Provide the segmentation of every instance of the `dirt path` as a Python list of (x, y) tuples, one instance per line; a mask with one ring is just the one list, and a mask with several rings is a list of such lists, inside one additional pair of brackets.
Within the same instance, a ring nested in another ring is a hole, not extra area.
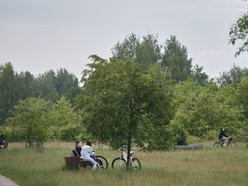
[(20, 186), (8, 178), (4, 176), (0, 175), (0, 186)]

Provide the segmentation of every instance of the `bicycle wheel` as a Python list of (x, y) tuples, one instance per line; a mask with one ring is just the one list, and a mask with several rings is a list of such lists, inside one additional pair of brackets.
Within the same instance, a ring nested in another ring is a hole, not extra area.
[(112, 168), (115, 169), (121, 169), (119, 170), (124, 169), (126, 168), (126, 162), (123, 158), (117, 157), (119, 158), (115, 158), (112, 162)]
[(95, 157), (97, 158), (97, 159), (101, 161), (102, 165), (101, 166), (102, 169), (107, 169), (108, 167), (108, 162), (105, 157), (99, 155)]
[(132, 160), (132, 168), (135, 170), (140, 171), (141, 169), (141, 164), (139, 160), (140, 159), (134, 158)]
[(236, 147), (236, 143), (234, 142), (229, 142), (227, 145), (227, 147), (232, 147), (230, 148), (235, 147)]
[(215, 148), (219, 148), (223, 146), (219, 143), (221, 142), (215, 142), (213, 146)]
[(8, 146), (4, 146), (0, 145), (0, 151), (8, 151)]

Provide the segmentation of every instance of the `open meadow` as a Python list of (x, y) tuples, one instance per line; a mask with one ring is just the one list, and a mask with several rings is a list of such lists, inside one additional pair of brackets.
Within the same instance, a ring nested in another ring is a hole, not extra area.
[(118, 151), (95, 145), (93, 147), (99, 155), (106, 157), (109, 163), (109, 170), (94, 171), (87, 169), (83, 169), (71, 171), (64, 169), (64, 157), (72, 155), (71, 151), (74, 147), (74, 143), (62, 143), (46, 143), (42, 152), (37, 150), (25, 149), (24, 144), (18, 143), (9, 143), (9, 151), (0, 151), (0, 174), (9, 177), (21, 186), (37, 186), (41, 185), (48, 186), (75, 186), (83, 185), (92, 186), (97, 185), (116, 186), (144, 186), (185, 185), (210, 186), (219, 185), (232, 186), (230, 185), (248, 186), (248, 148), (243, 144), (237, 144), (237, 148), (228, 148), (212, 149), (212, 142), (204, 143), (204, 150), (184, 151), (156, 152), (147, 153), (139, 151), (135, 151), (135, 156), (140, 159), (142, 166), (141, 172), (131, 172), (112, 170), (110, 165), (112, 160), (119, 155)]

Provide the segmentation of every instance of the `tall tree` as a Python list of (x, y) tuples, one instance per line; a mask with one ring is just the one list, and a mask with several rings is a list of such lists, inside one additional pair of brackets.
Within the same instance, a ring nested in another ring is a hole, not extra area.
[(248, 76), (248, 70), (247, 68), (243, 68), (243, 69), (238, 66), (234, 65), (229, 71), (221, 73), (219, 78), (217, 78), (217, 82), (219, 85), (236, 84), (240, 82), (241, 78), (246, 77)]
[(149, 35), (143, 37), (143, 40), (139, 40), (141, 39), (133, 33), (132, 34), (126, 37), (123, 42), (119, 42), (116, 44), (112, 50), (113, 58), (122, 60), (127, 59), (131, 59), (135, 61), (136, 63), (140, 64), (149, 65), (157, 63), (161, 61), (161, 47), (158, 43), (157, 36), (151, 35), (153, 34), (147, 34)]
[(190, 75), (191, 73), (192, 64), (192, 59), (188, 59), (188, 55), (186, 47), (180, 44), (178, 40), (177, 40), (175, 36), (171, 36), (170, 39), (166, 40), (164, 48), (164, 52), (162, 58), (162, 65), (169, 74), (169, 75), (171, 78), (173, 80), (177, 82), (185, 81)]
[(136, 51), (137, 45), (140, 41), (139, 42), (139, 37), (138, 37), (133, 33), (129, 35), (121, 42), (119, 42), (112, 48), (112, 52), (113, 58), (116, 58), (121, 60), (130, 59), (135, 59), (136, 57)]
[(55, 82), (55, 86), (58, 93), (61, 97), (62, 95), (69, 96), (72, 92), (73, 90), (78, 88), (78, 80), (76, 76), (74, 74), (70, 73), (65, 69), (59, 69), (56, 74)]
[(158, 43), (157, 36), (151, 35), (153, 34), (149, 34), (146, 36), (144, 36), (142, 42), (138, 43), (136, 49), (136, 57), (135, 62), (137, 62), (139, 64), (149, 65), (159, 63), (161, 60), (161, 47)]
[(35, 78), (30, 72), (26, 71), (18, 74), (16, 74), (15, 82), (16, 86), (15, 85), (16, 90), (18, 93), (18, 100), (21, 99), (26, 99), (28, 97), (38, 97), (39, 95), (38, 85), (35, 79)]
[(61, 96), (65, 96), (69, 98), (71, 102), (73, 102), (74, 96), (81, 92), (81, 88), (79, 86), (78, 80), (76, 76), (74, 74), (70, 73), (65, 69), (60, 68), (56, 73), (52, 70), (46, 72), (38, 77), (38, 84), (40, 92), (40, 96), (45, 99), (48, 100), (57, 101)]
[(208, 76), (204, 71), (203, 73), (203, 67), (198, 66), (200, 65), (195, 65), (192, 70), (191, 75), (193, 79), (194, 80), (200, 84), (201, 85), (205, 85), (208, 81), (209, 77)]
[(57, 90), (55, 85), (56, 79), (56, 73), (52, 70), (46, 72), (40, 76), (39, 76), (38, 80), (40, 92), (41, 97), (47, 100), (50, 100), (55, 101), (59, 98), (59, 94)]
[[(131, 142), (136, 141), (136, 144), (142, 146), (146, 141), (150, 146), (154, 145), (149, 143), (149, 135), (145, 136), (143, 131), (145, 130), (157, 132), (165, 129), (165, 127), (168, 123), (170, 118), (170, 101), (168, 90), (161, 78), (164, 77), (160, 74), (162, 69), (150, 70), (129, 60), (116, 60), (110, 59), (110, 61), (102, 60), (93, 56), (92, 57), (93, 63), (89, 64), (90, 70), (84, 78), (83, 76), (84, 88), (88, 91), (88, 95), (82, 96), (78, 106), (83, 110), (83, 121), (88, 131), (102, 141), (108, 141), (111, 145), (116, 147), (121, 144), (125, 143), (128, 147), (128, 161), (130, 157)], [(163, 135), (159, 135), (161, 137), (168, 138), (164, 132)], [(156, 136), (158, 137), (158, 132)]]
[(0, 125), (9, 115), (9, 111), (15, 104), (17, 100), (17, 95), (16, 97), (17, 92), (15, 90), (15, 73), (13, 67), (11, 63), (6, 63), (5, 65), (1, 66), (0, 67)]

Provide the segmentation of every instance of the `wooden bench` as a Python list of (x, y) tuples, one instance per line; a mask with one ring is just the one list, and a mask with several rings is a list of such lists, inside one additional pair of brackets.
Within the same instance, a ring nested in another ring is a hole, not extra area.
[(66, 157), (64, 158), (65, 162), (66, 168), (73, 169), (78, 169), (80, 167), (87, 167), (92, 166), (91, 162), (89, 161), (82, 161), (79, 156), (77, 152), (74, 150), (72, 150), (74, 156), (68, 157)]
[(71, 169), (79, 169), (81, 167), (85, 167), (85, 168), (93, 165), (91, 163), (90, 161), (83, 161), (79, 159), (81, 158), (73, 156), (72, 156), (70, 157), (64, 157), (65, 163), (66, 168)]
[(73, 156), (71, 157), (64, 157), (65, 163), (66, 168), (71, 169), (79, 169), (80, 165), (80, 158), (78, 157)]

